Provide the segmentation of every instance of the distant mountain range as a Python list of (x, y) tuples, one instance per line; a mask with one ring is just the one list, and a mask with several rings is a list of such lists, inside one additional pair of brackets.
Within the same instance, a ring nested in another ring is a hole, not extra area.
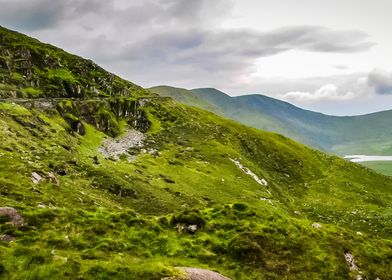
[(280, 133), (312, 147), (340, 155), (353, 154), (371, 154), (380, 155), (392, 153), (392, 110), (358, 116), (350, 116), (344, 117), (332, 116), (299, 108), (289, 103), (263, 95), (255, 94), (232, 97), (225, 93), (213, 88), (202, 88), (190, 90), (166, 86), (157, 86), (149, 89), (153, 92), (163, 96), (169, 96), (180, 102), (214, 112), (219, 115), (229, 118), (259, 129)]

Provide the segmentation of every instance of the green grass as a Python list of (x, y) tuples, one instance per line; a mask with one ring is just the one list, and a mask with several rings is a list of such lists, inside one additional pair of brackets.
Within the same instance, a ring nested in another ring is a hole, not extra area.
[(49, 79), (58, 79), (69, 82), (70, 83), (76, 83), (77, 81), (73, 75), (72, 73), (65, 69), (47, 69), (48, 74), (47, 74)]
[(0, 111), (7, 114), (12, 115), (26, 116), (30, 116), (31, 114), (29, 110), (19, 105), (11, 103), (0, 103)]
[(152, 87), (150, 90), (162, 96), (169, 96), (182, 103), (204, 109), (259, 129), (280, 133), (317, 149), (342, 156), (356, 154), (387, 155), (392, 152), (391, 132), (389, 128), (392, 111), (381, 112), (362, 116), (344, 117), (329, 116), (301, 109), (283, 101), (261, 95), (245, 95), (233, 97), (213, 88), (207, 88), (188, 90), (166, 86)]
[(392, 162), (388, 161), (379, 161), (375, 162), (366, 162), (360, 163), (363, 165), (376, 171), (380, 173), (388, 176), (392, 176)]
[[(28, 112), (16, 105), (3, 105), (1, 124), (0, 165), (1, 205), (18, 207), (28, 224), (19, 230), (1, 223), (0, 232), (15, 235), (15, 243), (0, 243), (3, 277), (14, 279), (72, 279), (76, 278), (109, 279), (158, 279), (180, 273), (173, 268), (179, 266), (199, 267), (218, 271), (234, 279), (347, 279), (354, 276), (343, 257), (346, 250), (354, 254), (365, 277), (387, 279), (390, 274), (388, 260), (392, 254), (390, 212), (391, 180), (354, 164), (316, 152), (279, 135), (258, 131), (201, 111), (166, 101), (151, 104), (147, 110), (161, 128), (149, 134), (146, 149), (156, 148), (160, 155), (140, 153), (133, 162), (107, 160), (96, 151), (105, 135), (85, 122), (85, 136), (69, 134), (68, 124), (56, 113)], [(270, 193), (237, 167), (229, 158), (238, 160), (260, 177), (268, 180)], [(53, 171), (61, 182), (59, 187), (47, 179), (35, 186), (29, 178), (32, 170), (47, 174)], [(200, 225), (196, 233), (179, 232), (175, 225), (194, 223)], [(311, 226), (315, 221), (324, 225), (320, 230)], [(260, 200), (268, 197), (271, 202)]]

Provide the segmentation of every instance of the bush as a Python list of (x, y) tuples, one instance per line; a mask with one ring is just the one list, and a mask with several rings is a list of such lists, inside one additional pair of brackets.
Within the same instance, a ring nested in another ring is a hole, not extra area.
[(42, 93), (42, 91), (41, 90), (30, 87), (22, 89), (22, 93), (24, 97), (29, 98), (34, 98), (39, 97)]
[(262, 262), (262, 239), (264, 238), (256, 233), (244, 233), (237, 236), (229, 243), (228, 248), (229, 254), (235, 259), (242, 262), (245, 261), (248, 263), (258, 263)]
[(178, 215), (174, 215), (171, 222), (172, 224), (176, 224), (181, 223), (189, 225), (192, 224), (196, 225), (199, 227), (203, 227), (206, 223), (199, 210), (188, 210)]
[(234, 203), (233, 205), (233, 209), (237, 210), (243, 212), (241, 211), (246, 211), (248, 209), (248, 205), (244, 203)]
[(4, 265), (0, 263), (0, 277), (4, 274), (6, 273), (6, 269)]

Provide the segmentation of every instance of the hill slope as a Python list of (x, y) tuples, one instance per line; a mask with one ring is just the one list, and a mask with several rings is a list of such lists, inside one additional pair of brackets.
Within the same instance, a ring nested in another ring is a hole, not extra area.
[[(120, 96), (103, 92), (100, 99), (86, 98), (7, 99), (0, 103), (0, 216), (0, 278), (11, 279), (159, 279), (165, 277), (184, 278), (176, 267), (198, 267), (215, 270), (233, 279), (357, 279), (358, 274), (370, 279), (388, 279), (392, 273), (391, 210), (392, 180), (362, 167), (308, 148), (280, 135), (256, 130), (196, 108), (185, 106), (166, 98), (158, 98), (138, 87)], [(17, 45), (29, 38), (3, 29), (2, 34)], [(12, 74), (4, 70), (1, 75), (3, 82)], [(23, 89), (24, 80), (10, 86)], [(43, 76), (44, 82), (50, 85), (50, 78)], [(44, 50), (48, 46), (35, 42)], [(47, 94), (42, 87), (42, 97)]]
[[(262, 95), (248, 95), (232, 97), (215, 89), (208, 88), (189, 90), (180, 89), (166, 87), (164, 96), (170, 96), (179, 101), (187, 104), (205, 109), (259, 129), (281, 133), (303, 143), (319, 149), (341, 155), (354, 154), (368, 154), (383, 155), (392, 153), (392, 134), (389, 121), (392, 117), (392, 111), (387, 111), (360, 116), (344, 117), (331, 116), (298, 108), (292, 104)], [(156, 87), (151, 90), (158, 94), (162, 94), (162, 88)], [(183, 99), (179, 96), (184, 93), (194, 99)], [(200, 98), (209, 105), (201, 104)], [(195, 103), (194, 98), (200, 101)]]

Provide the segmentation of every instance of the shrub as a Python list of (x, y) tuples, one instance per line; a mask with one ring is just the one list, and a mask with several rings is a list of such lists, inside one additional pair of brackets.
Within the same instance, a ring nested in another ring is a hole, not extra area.
[(229, 254), (235, 259), (239, 261), (245, 261), (248, 263), (258, 263), (262, 262), (262, 244), (261, 244), (263, 237), (255, 233), (244, 233), (237, 236), (229, 243), (228, 248)]
[(246, 211), (248, 209), (248, 205), (244, 203), (234, 203), (233, 205), (233, 209), (237, 210), (243, 212), (241, 211)]
[(198, 226), (199, 227), (203, 227), (206, 223), (199, 210), (188, 210), (178, 215), (174, 215), (172, 218), (171, 223), (174, 224), (182, 223), (187, 225), (194, 224)]
[(24, 97), (31, 98), (39, 97), (42, 93), (42, 91), (41, 90), (30, 87), (22, 89), (22, 93)]

